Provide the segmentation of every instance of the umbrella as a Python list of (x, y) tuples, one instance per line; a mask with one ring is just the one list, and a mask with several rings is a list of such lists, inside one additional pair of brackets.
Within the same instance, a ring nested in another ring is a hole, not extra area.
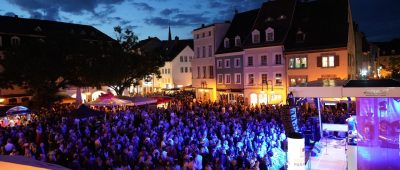
[(157, 103), (157, 100), (152, 98), (150, 98), (139, 96), (132, 97), (124, 96), (119, 96), (118, 98), (125, 100), (128, 100), (132, 102), (134, 106), (139, 106), (144, 105)]
[(29, 113), (30, 111), (27, 107), (21, 106), (16, 106), (11, 108), (7, 111), (6, 112), (7, 115), (14, 114), (22, 114)]
[(134, 104), (130, 101), (116, 98), (98, 98), (100, 99), (87, 103), (88, 105), (99, 106), (121, 106), (132, 105)]

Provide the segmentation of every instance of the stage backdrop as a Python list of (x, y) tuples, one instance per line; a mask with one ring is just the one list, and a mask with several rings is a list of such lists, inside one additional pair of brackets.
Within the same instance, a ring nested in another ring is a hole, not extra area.
[(357, 165), (359, 170), (388, 169), (400, 169), (400, 142), (399, 144), (400, 136), (400, 102), (399, 98), (357, 98), (357, 129), (360, 135), (358, 143), (357, 158)]

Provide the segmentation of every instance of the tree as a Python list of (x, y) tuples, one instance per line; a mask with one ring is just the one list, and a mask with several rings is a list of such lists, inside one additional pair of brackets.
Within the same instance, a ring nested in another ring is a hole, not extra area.
[(391, 57), (390, 60), (389, 69), (391, 72), (391, 78), (400, 78), (400, 57)]
[(35, 107), (48, 106), (56, 100), (56, 94), (61, 88), (65, 88), (71, 86), (77, 86), (81, 87), (88, 86), (99, 86), (102, 84), (106, 84), (110, 74), (105, 74), (114, 68), (107, 67), (107, 63), (112, 59), (113, 55), (116, 51), (112, 49), (108, 43), (98, 44), (95, 42), (84, 41), (76, 38), (65, 37), (63, 38), (49, 38), (45, 39), (29, 38), (24, 39), (19, 46), (12, 46), (5, 50), (5, 56), (3, 60), (0, 60), (0, 65), (4, 66), (4, 71), (0, 74), (1, 87), (11, 88), (15, 85), (24, 88), (33, 95), (32, 101)]
[(140, 48), (137, 37), (132, 30), (128, 29), (123, 30), (120, 26), (115, 26), (114, 30), (116, 34), (116, 39), (120, 45), (121, 51), (119, 58), (121, 59), (119, 62), (124, 65), (123, 69), (120, 69), (120, 73), (113, 78), (113, 81), (110, 81), (109, 87), (116, 91), (117, 95), (122, 95), (124, 90), (132, 85), (138, 85), (139, 81), (143, 79), (146, 76), (153, 74), (159, 77), (160, 75), (159, 69), (164, 63), (162, 56), (162, 50), (161, 46), (158, 48), (153, 49), (149, 51), (146, 51)]

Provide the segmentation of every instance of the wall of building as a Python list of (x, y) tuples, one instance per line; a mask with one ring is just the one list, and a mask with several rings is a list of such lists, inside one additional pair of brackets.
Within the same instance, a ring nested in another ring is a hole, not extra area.
[[(266, 47), (249, 49), (245, 49), (244, 62), (244, 91), (245, 99), (246, 103), (251, 104), (257, 104), (261, 103), (276, 104), (286, 103), (286, 96), (287, 94), (285, 62), (283, 54), (283, 46), (274, 46), (270, 47)], [(261, 63), (261, 56), (267, 56), (267, 65), (262, 67)], [(254, 74), (254, 85), (249, 84), (249, 74)], [(275, 55), (281, 55), (281, 64), (276, 64), (275, 59)], [(267, 74), (267, 80), (266, 84), (262, 83), (262, 74)], [(248, 59), (251, 55), (253, 58), (253, 66), (249, 66)], [(276, 74), (281, 74), (281, 85), (277, 79)], [(257, 100), (253, 99), (256, 94), (257, 96)]]
[[(174, 59), (171, 64), (172, 74), (172, 81), (175, 87), (179, 87), (178, 88), (191, 85), (192, 83), (192, 74), (191, 61), (193, 57), (194, 53), (192, 49), (188, 46), (182, 50)], [(181, 61), (181, 56), (183, 59), (183, 61)]]
[[(347, 50), (348, 49), (342, 48), (340, 49), (335, 49), (315, 51), (308, 52), (304, 52), (290, 53), (286, 54), (286, 62), (289, 63), (289, 59), (293, 57), (297, 57), (299, 56), (303, 57), (307, 57), (307, 68), (302, 68), (290, 69), (288, 64), (287, 66), (287, 70), (288, 82), (290, 78), (297, 77), (305, 76), (308, 82), (317, 80), (322, 79), (340, 79), (344, 80), (348, 79), (348, 75), (350, 67), (348, 62), (349, 58)], [(317, 57), (322, 56), (326, 56), (329, 55), (335, 55), (339, 56), (339, 66), (332, 67), (326, 68), (321, 67), (317, 67)], [(289, 83), (290, 86), (290, 81)]]

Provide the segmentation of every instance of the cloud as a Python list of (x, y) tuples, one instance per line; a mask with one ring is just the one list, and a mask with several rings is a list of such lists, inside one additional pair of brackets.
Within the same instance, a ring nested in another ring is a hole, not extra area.
[(167, 27), (169, 25), (174, 26), (189, 27), (194, 25), (198, 25), (208, 23), (210, 20), (211, 19), (207, 17), (206, 18), (205, 13), (198, 13), (188, 14), (180, 13), (169, 17), (172, 19), (168, 19), (163, 17), (153, 17), (145, 19), (145, 23), (151, 25), (155, 25), (160, 27), (163, 28)]
[(155, 8), (146, 3), (141, 2), (139, 3), (133, 2), (132, 5), (134, 5), (135, 8), (139, 10), (147, 11), (151, 12), (155, 10)]
[(177, 8), (168, 8), (163, 10), (159, 13), (164, 16), (168, 16), (172, 14), (176, 14), (181, 12), (182, 11)]
[(61, 19), (60, 15), (60, 11), (73, 14), (80, 15), (87, 12), (96, 15), (95, 9), (99, 6), (103, 5), (109, 8), (113, 8), (113, 5), (122, 3), (125, 0), (6, 0), (10, 3), (15, 5), (28, 12), (31, 18), (46, 19), (53, 20), (57, 20)]

